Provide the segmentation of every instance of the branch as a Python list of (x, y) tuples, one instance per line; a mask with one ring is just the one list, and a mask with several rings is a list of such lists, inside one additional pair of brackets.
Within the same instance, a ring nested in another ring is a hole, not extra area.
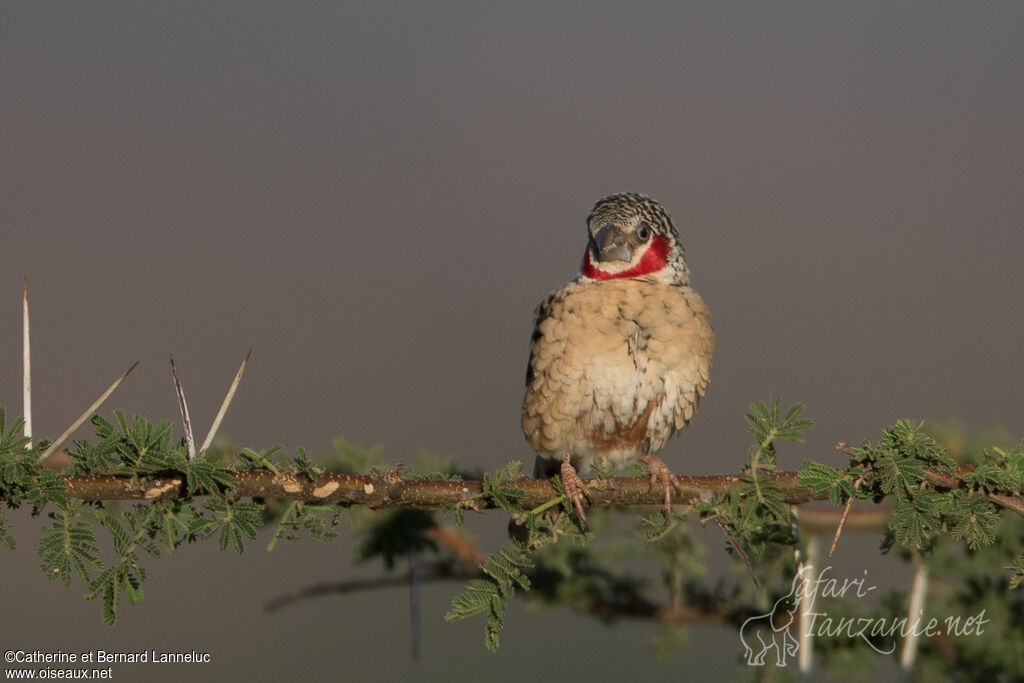
[[(500, 507), (485, 495), (481, 481), (404, 480), (394, 472), (382, 475), (353, 475), (325, 473), (311, 479), (300, 470), (284, 470), (276, 474), (265, 471), (234, 472), (233, 495), (238, 498), (253, 497), (365, 506), (371, 508), (441, 509), (452, 506), (479, 511)], [(64, 476), (67, 497), (89, 501), (116, 500), (164, 500), (189, 498), (184, 476), (179, 472), (169, 472), (163, 476), (133, 478), (127, 475), (100, 475)], [(592, 493), (591, 508), (633, 505), (663, 505), (664, 489), (651, 487), (649, 477), (616, 477), (584, 480)], [(732, 474), (703, 476), (680, 476), (680, 489), (673, 493), (672, 504), (693, 504), (711, 499), (715, 494), (748, 485)], [(503, 489), (520, 489), (525, 495), (517, 502), (527, 510), (556, 500), (559, 496), (550, 480), (523, 478), (498, 484)], [(787, 505), (798, 505), (828, 498), (828, 492), (814, 494), (810, 489), (798, 485), (796, 472), (781, 471), (762, 474), (778, 486)], [(939, 488), (959, 488), (967, 485), (961, 478), (926, 469), (926, 480)], [(997, 504), (1024, 516), (1024, 501), (1010, 495), (988, 492), (987, 497)], [(961, 468), (959, 474), (971, 468)]]
[[(975, 466), (959, 466), (955, 475), (943, 473), (930, 468), (923, 468), (925, 481), (935, 487), (948, 489), (967, 488), (967, 484), (960, 476), (964, 474), (975, 470)], [(992, 502), (1019, 515), (1024, 516), (1024, 500), (1014, 496), (990, 491), (981, 492)], [(836, 446), (839, 451), (852, 456), (856, 455), (856, 451), (843, 442)]]
[[(451, 506), (479, 510), (498, 507), (485, 495), (481, 481), (402, 480), (396, 472), (380, 475), (352, 475), (325, 473), (311, 479), (300, 470), (284, 470), (276, 474), (265, 471), (234, 472), (233, 496), (298, 500), (382, 508), (440, 509)], [(169, 471), (165, 476), (133, 478), (127, 475), (65, 476), (65, 493), (68, 497), (89, 501), (112, 500), (162, 500), (188, 497), (184, 474)], [(664, 491), (659, 487), (651, 488), (649, 477), (619, 477), (586, 480), (593, 497), (590, 506), (597, 507), (632, 505), (660, 505), (664, 503)], [(672, 495), (674, 504), (692, 504), (702, 500), (709, 500), (717, 493), (748, 485), (736, 475), (680, 476), (680, 489)], [(500, 483), (502, 489), (518, 489), (525, 495), (517, 501), (523, 508), (531, 509), (557, 499), (559, 495), (550, 480), (523, 478)], [(799, 504), (827, 498), (827, 493), (815, 496), (808, 488), (797, 485), (795, 472), (775, 472), (761, 475), (772, 478), (788, 504)]]
[[(956, 476), (949, 475), (925, 468), (924, 472), (926, 481), (934, 486), (944, 488), (960, 488), (968, 486), (963, 480)], [(998, 492), (984, 491), (984, 495), (990, 500), (1000, 506), (1013, 511), (1024, 517), (1024, 501), (1016, 497)], [(973, 470), (973, 467), (966, 468), (962, 467), (958, 469), (958, 474), (962, 474), (967, 471)]]

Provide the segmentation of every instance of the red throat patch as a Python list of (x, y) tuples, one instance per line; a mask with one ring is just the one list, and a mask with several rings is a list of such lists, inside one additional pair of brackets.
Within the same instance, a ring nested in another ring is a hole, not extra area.
[(589, 248), (585, 252), (582, 272), (584, 276), (596, 280), (605, 280), (641, 277), (661, 270), (666, 267), (670, 246), (668, 239), (664, 235), (659, 235), (652, 240), (641, 257), (635, 265), (620, 272), (610, 272), (602, 270), (592, 263)]

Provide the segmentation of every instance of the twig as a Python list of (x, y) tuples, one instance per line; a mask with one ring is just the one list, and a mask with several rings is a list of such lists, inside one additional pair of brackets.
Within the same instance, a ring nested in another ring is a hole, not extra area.
[[(854, 496), (849, 496), (847, 500), (833, 539), (828, 555), (829, 559), (832, 557), (853, 503), (855, 499)], [(836, 449), (848, 455), (854, 455), (854, 450), (844, 442), (840, 442), (836, 445)], [(856, 491), (864, 481), (864, 476), (859, 476), (854, 485)]]
[(186, 442), (188, 450), (188, 459), (193, 460), (196, 455), (195, 445), (188, 408), (181, 383), (176, 370), (172, 354), (170, 357), (170, 364), (172, 372), (172, 376), (183, 424)]
[(211, 427), (200, 449), (200, 455), (206, 452), (211, 445), (236, 391), (241, 379), (248, 361), (251, 354), (251, 349), (246, 355), (242, 362), (213, 422)]
[(43, 452), (39, 458), (38, 463), (41, 464), (54, 453), (58, 451), (84, 422), (89, 419), (102, 404), (120, 385), (134, 369), (138, 365), (138, 360), (127, 370), (74, 422)]
[(755, 586), (759, 588), (759, 584), (751, 562), (748, 556), (742, 547), (729, 530), (726, 524), (719, 518), (715, 516), (714, 520), (725, 536), (735, 551), (743, 561), (750, 576)]
[[(968, 485), (958, 476), (950, 475), (927, 468), (924, 468), (925, 481), (934, 486), (945, 488), (963, 488)], [(996, 504), (1013, 511), (1024, 517), (1024, 500), (1011, 495), (981, 490), (980, 492)], [(974, 467), (961, 467), (956, 471), (958, 475), (971, 471)]]

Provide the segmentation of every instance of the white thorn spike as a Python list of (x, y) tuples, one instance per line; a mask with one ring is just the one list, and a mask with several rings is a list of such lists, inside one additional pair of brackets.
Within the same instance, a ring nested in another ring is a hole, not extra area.
[(85, 422), (120, 385), (135, 368), (138, 364), (137, 360), (133, 365), (120, 376), (71, 426), (43, 452), (39, 458), (38, 463), (41, 464), (64, 445), (78, 428)]
[(191, 460), (196, 457), (195, 443), (191, 426), (191, 422), (183, 390), (174, 363), (173, 356), (170, 356), (170, 363), (172, 371), (172, 376), (178, 400), (179, 406), (184, 428), (185, 436), (188, 449), (188, 459)]
[(29, 439), (28, 446), (32, 448), (32, 432), (31, 377), (29, 309), (27, 294), (27, 274), (23, 284), (23, 404), (24, 436)]
[(247, 363), (251, 354), (251, 349), (243, 360), (214, 420), (209, 432), (206, 437), (200, 450), (200, 454), (205, 453), (212, 443), (217, 432), (231, 402), (242, 377)]

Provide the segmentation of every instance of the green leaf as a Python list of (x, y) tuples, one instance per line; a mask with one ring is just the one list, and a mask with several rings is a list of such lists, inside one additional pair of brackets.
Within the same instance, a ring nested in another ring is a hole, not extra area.
[(482, 483), (482, 493), (484, 497), (492, 501), (499, 508), (518, 513), (525, 512), (518, 501), (526, 496), (525, 490), (517, 487), (506, 485), (509, 481), (521, 476), (522, 463), (512, 460), (504, 469), (491, 473), (484, 473)]
[(469, 580), (464, 592), (453, 599), (451, 610), (444, 616), (448, 622), (457, 621), (486, 611), (488, 615), (485, 630), (485, 644), (489, 650), (495, 651), (499, 644), (498, 635), (504, 624), (505, 602), (514, 596), (516, 586), (529, 590), (531, 582), (523, 571), (536, 566), (529, 556), (531, 547), (513, 538), (505, 548), (487, 557), (481, 565), (485, 578)]
[(896, 493), (899, 498), (906, 498), (912, 495), (910, 490), (917, 487), (924, 477), (922, 462), (906, 457), (895, 456), (880, 459), (876, 467), (880, 486), (882, 491), (887, 494)]
[(1024, 554), (1022, 554), (1009, 566), (1005, 568), (1014, 572), (1015, 574), (1011, 579), (1009, 586), (1012, 590), (1018, 587), (1024, 579)]
[(102, 619), (106, 625), (112, 626), (116, 625), (118, 580), (117, 576), (118, 566), (106, 568), (90, 585), (90, 593), (85, 596), (85, 600), (95, 600), (99, 595), (102, 603)]
[(28, 448), (29, 438), (23, 435), (24, 427), (24, 419), (20, 417), (16, 418), (9, 429), (6, 426), (6, 410), (0, 405), (0, 452), (7, 453), (19, 457), (27, 454)]
[(1009, 452), (997, 447), (987, 448), (983, 450), (980, 462), (973, 471), (964, 473), (961, 477), (969, 484), (980, 487), (990, 491), (1017, 492), (1024, 488), (1024, 456), (1021, 451), (1021, 445)]
[(40, 509), (48, 502), (54, 502), (61, 506), (67, 506), (67, 501), (65, 495), (65, 482), (63, 477), (51, 470), (43, 468), (36, 468), (32, 484), (25, 494), (28, 501)]
[(795, 403), (788, 409), (784, 418), (779, 421), (780, 407), (777, 400), (768, 401), (758, 400), (751, 404), (750, 411), (745, 417), (751, 434), (759, 447), (765, 447), (774, 440), (783, 440), (797, 442), (802, 442), (807, 431), (812, 427), (813, 423), (810, 419), (801, 417), (805, 406), (801, 403)]
[(101, 439), (106, 439), (115, 435), (116, 430), (112, 424), (101, 416), (97, 414), (91, 418), (91, 422), (94, 426), (95, 434)]
[(893, 504), (889, 525), (890, 530), (895, 540), (907, 549), (921, 551), (928, 549), (931, 545), (935, 535), (939, 528), (938, 516), (935, 511), (935, 502), (929, 500), (928, 496), (922, 495), (912, 500), (897, 498)]
[(799, 485), (809, 488), (817, 495), (833, 488), (844, 476), (843, 472), (819, 463), (806, 460), (797, 472), (797, 481)]
[(311, 480), (315, 479), (318, 475), (324, 471), (323, 468), (319, 467), (309, 459), (304, 448), (298, 447), (298, 454), (292, 459), (292, 463), (295, 468), (305, 473), (307, 477)]
[(99, 558), (99, 550), (90, 524), (79, 519), (76, 513), (81, 505), (79, 501), (75, 504), (49, 516), (54, 520), (52, 526), (43, 532), (39, 546), (39, 555), (42, 559), (41, 568), (47, 578), (51, 581), (60, 580), (66, 587), (70, 587), (73, 573), (77, 573), (83, 582), (90, 583), (90, 571), (103, 568)]
[(233, 468), (237, 471), (267, 470), (276, 475), (279, 474), (279, 470), (273, 461), (273, 457), (282, 450), (282, 446), (277, 445), (269, 449), (257, 452), (247, 447), (237, 454), (238, 463)]
[(187, 485), (190, 493), (198, 493), (202, 491), (213, 494), (219, 493), (234, 486), (235, 480), (231, 470), (210, 459), (210, 454), (206, 453), (186, 463), (185, 468)]
[(10, 531), (9, 520), (0, 513), (0, 544), (2, 544), (10, 550), (14, 550), (16, 547), (16, 540)]
[(104, 623), (110, 626), (116, 625), (118, 602), (123, 595), (130, 604), (136, 604), (142, 600), (143, 595), (141, 584), (145, 577), (145, 571), (128, 560), (124, 560), (120, 563), (107, 568), (90, 584), (90, 593), (85, 596), (87, 600), (94, 600), (99, 597), (102, 603), (102, 616)]
[(958, 501), (954, 512), (951, 516), (951, 520), (954, 524), (952, 531), (952, 537), (957, 540), (965, 540), (971, 549), (975, 549), (992, 544), (996, 538), (996, 529), (998, 518), (995, 506), (986, 497), (974, 492), (963, 495), (957, 495), (954, 499)]
[(245, 537), (253, 541), (262, 522), (262, 513), (265, 505), (251, 502), (232, 502), (218, 498), (211, 498), (203, 502), (203, 507), (215, 515), (211, 518), (197, 516), (190, 525), (189, 532), (206, 538), (216, 535), (218, 539), (218, 547), (222, 552), (230, 546), (237, 554), (243, 554), (245, 549)]
[(154, 514), (148, 522), (149, 531), (154, 539), (159, 539), (163, 546), (164, 550), (169, 552), (176, 548), (189, 537), (189, 523), (197, 513), (191, 502), (172, 500), (162, 500), (151, 504), (154, 508)]
[(950, 457), (946, 449), (925, 432), (923, 422), (914, 422), (900, 419), (896, 424), (884, 431), (880, 440), (878, 449), (886, 456), (917, 461), (920, 465), (948, 473), (952, 472), (956, 465), (955, 461)]

